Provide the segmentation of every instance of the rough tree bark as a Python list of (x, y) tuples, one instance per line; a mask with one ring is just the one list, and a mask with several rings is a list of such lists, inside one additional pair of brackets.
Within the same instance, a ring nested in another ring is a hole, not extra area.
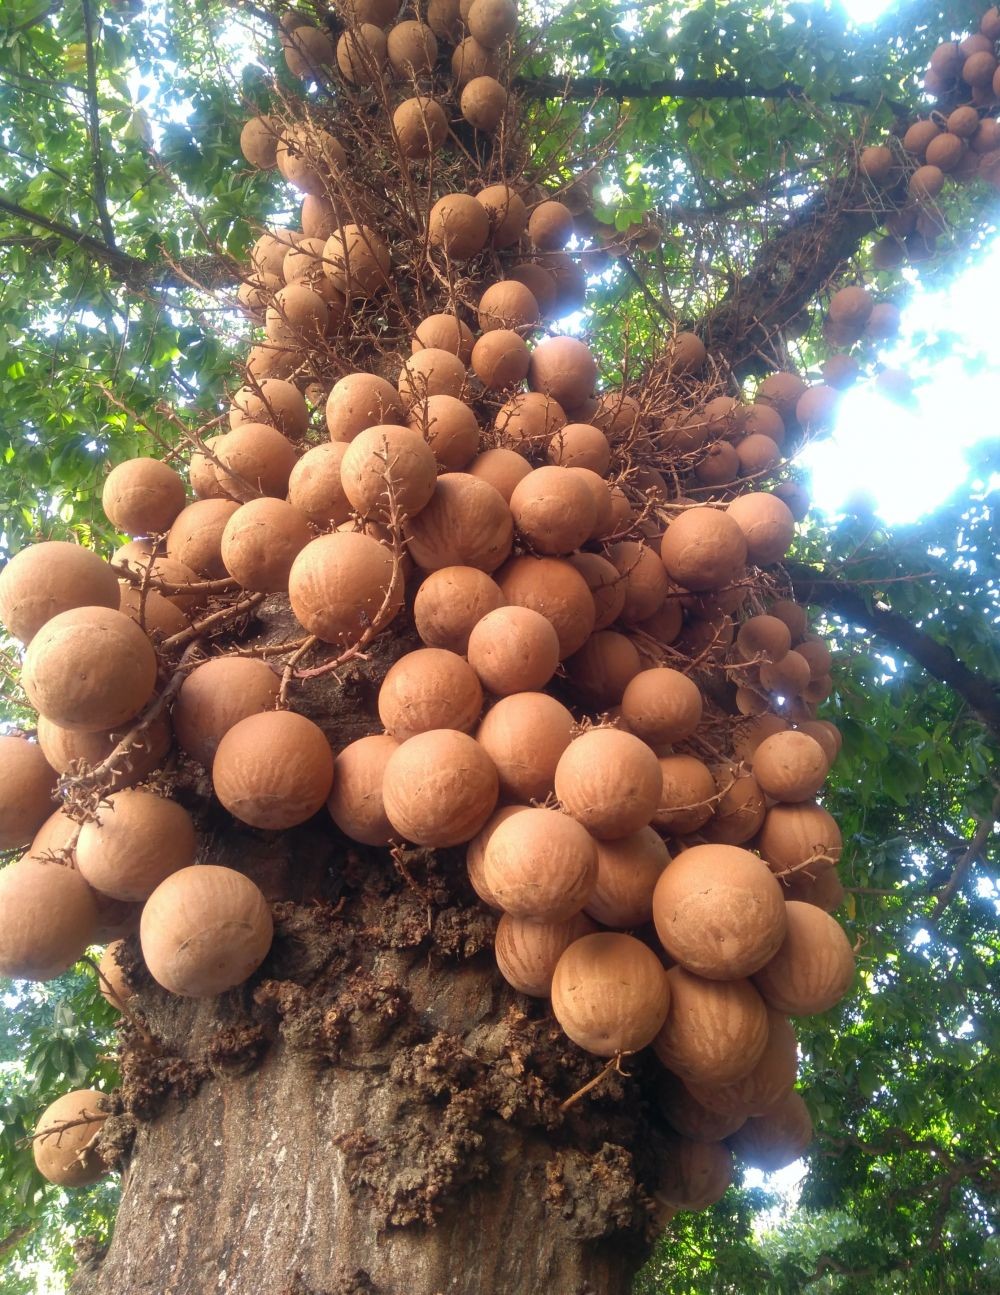
[[(195, 1295), (219, 1290), (231, 1295), (480, 1295), (551, 1291), (574, 1295), (624, 1295), (647, 1250), (656, 1170), (654, 1133), (647, 1127), (640, 1089), (655, 1097), (658, 1071), (633, 1058), (629, 1079), (610, 1073), (595, 1096), (562, 1112), (559, 1105), (600, 1072), (604, 1064), (569, 1045), (546, 1008), (515, 995), (498, 976), (491, 951), (495, 918), (473, 900), (460, 852), (409, 851), (398, 859), (347, 842), (327, 820), (279, 836), (242, 828), (212, 807), (204, 774), (183, 768), (173, 792), (199, 817), (202, 861), (239, 867), (275, 902), (276, 940), (266, 963), (249, 983), (216, 1000), (188, 1002), (161, 991), (144, 971), (134, 935), (129, 941), (129, 974), (139, 989), (135, 1019), (124, 1023), (120, 1057), (123, 1081), (102, 1144), (124, 1169), (122, 1202), (110, 1250), (86, 1257), (75, 1278), (74, 1295)], [(313, 685), (299, 705), (339, 746), (378, 727), (370, 717), (377, 682), (407, 643), (385, 641), (344, 687)], [(287, 607), (272, 599), (270, 639), (290, 629)]]

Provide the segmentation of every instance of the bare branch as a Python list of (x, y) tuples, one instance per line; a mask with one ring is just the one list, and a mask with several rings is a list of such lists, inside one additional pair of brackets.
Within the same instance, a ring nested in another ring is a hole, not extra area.
[(825, 608), (852, 624), (866, 627), (880, 640), (903, 651), (934, 677), (960, 695), (990, 730), (1000, 735), (1000, 684), (975, 672), (959, 659), (949, 645), (938, 641), (899, 612), (873, 605), (863, 593), (833, 572), (789, 561), (785, 566), (797, 600)]

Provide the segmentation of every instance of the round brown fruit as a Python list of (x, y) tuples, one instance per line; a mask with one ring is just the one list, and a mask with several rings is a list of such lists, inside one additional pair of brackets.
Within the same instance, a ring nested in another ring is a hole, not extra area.
[(561, 922), (580, 912), (592, 893), (596, 879), (597, 857), (595, 842), (580, 824), (555, 810), (542, 808), (527, 808), (497, 825), (485, 847), (483, 858), (483, 875), (487, 888), (504, 910), (514, 916), (534, 921)]
[(395, 507), (403, 517), (416, 513), (427, 504), (434, 492), (437, 478), (437, 463), (432, 451), (418, 431), (403, 426), (379, 425), (363, 431), (351, 441), (341, 463), (341, 482), (348, 500), (360, 514), (380, 513), (389, 516)]
[(347, 837), (363, 844), (383, 847), (389, 844), (394, 831), (385, 813), (382, 791), (385, 769), (389, 759), (399, 746), (396, 739), (386, 734), (376, 734), (353, 741), (335, 757), (333, 787), (326, 804), (332, 819)]
[(791, 1164), (802, 1156), (812, 1140), (813, 1132), (811, 1117), (800, 1094), (792, 1091), (765, 1114), (750, 1118), (728, 1141), (734, 1155), (745, 1163), (768, 1173), (774, 1172)]
[(277, 429), (266, 424), (244, 423), (219, 438), (213, 449), (221, 466), (216, 468), (218, 481), (228, 495), (240, 501), (248, 501), (260, 495), (282, 498), (287, 494), (289, 476), (296, 462), (295, 450), (287, 438)]
[(673, 337), (670, 351), (672, 372), (679, 374), (695, 373), (701, 370), (707, 357), (707, 351), (704, 344), (696, 334), (689, 332), (679, 332)]
[(450, 260), (461, 262), (471, 259), (484, 249), (490, 237), (490, 221), (485, 209), (471, 194), (452, 193), (438, 200), (431, 209), (428, 219), (428, 240), (431, 246), (441, 249)]
[(416, 96), (401, 103), (393, 113), (393, 127), (403, 156), (409, 160), (423, 160), (435, 154), (448, 136), (448, 118), (441, 104), (429, 96)]
[(470, 632), (467, 650), (469, 662), (484, 687), (495, 696), (504, 696), (529, 690), (541, 689), (552, 677), (558, 667), (560, 646), (556, 630), (550, 621), (540, 612), (521, 606), (501, 606), (483, 616)]
[(764, 793), (779, 801), (795, 803), (810, 800), (822, 786), (828, 772), (828, 763), (823, 749), (815, 739), (797, 731), (777, 733), (767, 738), (757, 747), (752, 759), (753, 774)]
[(181, 748), (207, 768), (211, 767), (219, 743), (226, 732), (242, 719), (273, 708), (278, 695), (279, 681), (273, 670), (261, 659), (221, 655), (197, 665), (182, 683), (172, 714), (174, 732)]
[(453, 314), (439, 313), (425, 317), (416, 327), (411, 344), (411, 352), (415, 354), (425, 348), (429, 348), (448, 351), (456, 355), (465, 366), (470, 362), (474, 341), (474, 336), (470, 328)]
[(135, 717), (151, 697), (156, 679), (156, 653), (140, 627), (122, 613), (103, 607), (80, 607), (61, 613), (46, 622), (27, 648), (22, 669), (22, 684), (32, 705), (44, 716), (63, 727), (90, 733), (113, 728)]
[(661, 559), (669, 577), (684, 588), (699, 591), (722, 588), (738, 577), (749, 555), (744, 530), (730, 513), (706, 506), (698, 506), (686, 510), (675, 517), (668, 526), (661, 545)]
[(490, 224), (490, 242), (495, 249), (501, 250), (511, 246), (517, 242), (526, 228), (528, 216), (524, 202), (514, 190), (505, 184), (497, 184), (485, 188), (476, 195), (476, 200), (486, 209)]
[(611, 458), (610, 445), (604, 433), (592, 424), (570, 423), (561, 428), (552, 438), (546, 452), (550, 463), (566, 467), (586, 467), (603, 477), (609, 470)]
[(690, 1084), (691, 1095), (708, 1110), (717, 1114), (735, 1113), (742, 1124), (744, 1117), (762, 1115), (782, 1101), (794, 1088), (798, 1065), (798, 1051), (795, 1033), (786, 1017), (767, 1007), (768, 1033), (764, 1051), (752, 1069), (741, 1078), (730, 1084)]
[(580, 650), (568, 658), (565, 663), (566, 673), (572, 686), (585, 700), (589, 706), (599, 711), (618, 706), (629, 683), (640, 672), (642, 663), (637, 648), (626, 635), (610, 630), (594, 632)]
[(670, 1008), (666, 1020), (653, 1045), (658, 1059), (670, 1070), (684, 1080), (700, 1084), (729, 1084), (746, 1076), (763, 1056), (768, 1036), (767, 1009), (759, 993), (747, 979), (709, 980), (676, 966), (667, 971), (670, 987)]
[(519, 482), (511, 495), (510, 508), (515, 525), (535, 551), (551, 556), (570, 554), (588, 540), (596, 523), (596, 509), (592, 493), (586, 484), (566, 468), (551, 465), (534, 469)]
[(578, 406), (592, 394), (597, 380), (597, 365), (589, 348), (576, 337), (554, 336), (541, 341), (533, 351), (528, 376), (529, 385), (532, 390), (546, 394), (564, 407)]
[(94, 817), (82, 825), (76, 846), (77, 867), (84, 879), (100, 893), (120, 900), (132, 902), (145, 900), (166, 877), (194, 862), (197, 845), (194, 824), (186, 810), (175, 802), (147, 791), (129, 790), (114, 794), (99, 806)]
[(756, 845), (762, 856), (776, 874), (794, 873), (805, 867), (817, 872), (830, 868), (839, 860), (842, 848), (842, 836), (836, 822), (826, 809), (813, 801), (793, 804), (776, 804), (767, 811)]
[(389, 249), (381, 238), (366, 226), (351, 223), (345, 225), (328, 238), (324, 251), (327, 273), (334, 287), (346, 297), (371, 297), (388, 288), (391, 263)]
[(659, 803), (662, 785), (659, 761), (643, 740), (614, 728), (593, 728), (575, 739), (561, 757), (555, 772), (555, 792), (565, 810), (598, 839), (613, 839), (631, 834), (648, 825)]
[(542, 922), (516, 917), (504, 912), (498, 923), (495, 939), (495, 955), (499, 970), (510, 985), (519, 992), (532, 996), (544, 998), (549, 996), (555, 967), (560, 957), (575, 940), (596, 931), (595, 923), (580, 912), (564, 921)]
[(496, 133), (500, 126), (507, 108), (507, 92), (502, 84), (492, 76), (478, 76), (469, 81), (461, 91), (460, 110), (464, 119), (477, 130), (489, 135)]
[(604, 926), (632, 929), (651, 922), (653, 893), (660, 876), (670, 860), (666, 845), (652, 827), (645, 827), (636, 832), (614, 840), (597, 841), (597, 877), (593, 891), (585, 906), (585, 911)]
[(261, 964), (270, 949), (273, 933), (272, 915), (261, 891), (248, 877), (232, 869), (210, 865), (194, 865), (174, 873), (159, 885), (144, 905), (140, 926), (140, 941), (146, 966), (157, 983), (178, 996), (199, 998), (215, 996), (246, 981)]
[(267, 339), (276, 345), (305, 350), (320, 347), (332, 323), (338, 322), (342, 307), (332, 313), (325, 297), (304, 282), (291, 282), (276, 293), (265, 313), (265, 326)]
[(239, 506), (234, 500), (209, 498), (195, 501), (181, 511), (167, 535), (166, 545), (168, 556), (184, 565), (198, 576), (213, 579), (228, 577), (221, 555), (221, 540), (226, 524)]
[(517, 8), (513, 0), (473, 0), (464, 16), (470, 33), (485, 49), (496, 50), (507, 44), (513, 37), (517, 27)]
[(495, 807), (499, 789), (497, 772), (483, 748), (472, 738), (455, 730), (433, 730), (413, 737), (392, 754), (386, 766), (383, 787), (385, 812), (395, 832), (414, 844), (437, 848), (462, 844), (471, 840), (483, 826)]
[(717, 790), (714, 778), (704, 762), (692, 756), (681, 754), (672, 754), (659, 759), (662, 788), (659, 802), (651, 821), (656, 827), (673, 835), (682, 835), (699, 830), (712, 818), (717, 800)]
[(347, 521), (351, 514), (351, 504), (344, 492), (341, 477), (341, 464), (348, 447), (345, 442), (330, 442), (313, 447), (298, 459), (289, 479), (288, 499), (293, 508), (318, 527), (335, 526)]
[(1, 734), (0, 739), (0, 851), (27, 846), (53, 810), (53, 796), (57, 773), (48, 762), (41, 746), (14, 734)]
[(280, 134), (280, 128), (275, 119), (266, 115), (250, 117), (243, 127), (240, 136), (240, 148), (244, 157), (251, 165), (263, 170), (273, 169), (276, 165), (276, 149)]
[(757, 400), (773, 405), (786, 421), (793, 417), (796, 404), (806, 388), (806, 384), (797, 373), (780, 371), (770, 375), (761, 382), (756, 393)]
[(297, 555), (311, 541), (312, 533), (305, 516), (289, 503), (277, 498), (263, 497), (244, 504), (230, 518), (223, 532), (221, 548), (223, 562), (228, 572), (243, 589), (261, 592), (283, 592), (287, 590), (291, 567)]
[(485, 850), (493, 831), (503, 822), (514, 814), (522, 812), (529, 806), (515, 805), (506, 806), (495, 811), (474, 838), (468, 843), (466, 851), (466, 868), (469, 881), (478, 897), (488, 906), (497, 911), (501, 911), (501, 906), (486, 884), (483, 870)]
[(910, 196), (919, 202), (927, 202), (934, 199), (942, 190), (944, 186), (944, 173), (939, 167), (925, 164), (913, 172), (908, 183), (908, 189)]
[(336, 63), (343, 77), (349, 84), (360, 88), (372, 86), (381, 81), (388, 54), (386, 37), (383, 31), (372, 23), (363, 22), (340, 35), (336, 48)]
[(377, 375), (359, 372), (346, 375), (336, 383), (331, 391), (326, 404), (326, 418), (331, 442), (350, 442), (361, 432), (372, 426), (402, 422), (404, 415), (404, 406), (399, 394), (391, 384)]
[(479, 428), (475, 413), (466, 403), (453, 396), (441, 393), (417, 402), (409, 411), (408, 425), (422, 436), (429, 446), (438, 466), (450, 472), (465, 469), (476, 454), (479, 442)]
[(463, 395), (467, 377), (466, 368), (460, 359), (449, 351), (433, 348), (424, 348), (412, 355), (405, 361), (398, 380), (399, 393), (405, 405), (411, 407), (435, 395), (445, 394), (457, 399)]
[(457, 86), (460, 90), (473, 79), (483, 76), (497, 77), (501, 69), (501, 61), (497, 53), (482, 46), (474, 37), (468, 36), (457, 44), (452, 54), (451, 67)]
[(532, 801), (543, 802), (554, 790), (555, 769), (561, 756), (571, 741), (575, 721), (570, 711), (553, 697), (539, 692), (520, 691), (500, 699), (487, 713), (476, 732), (476, 739), (494, 763), (498, 774), (501, 796), (526, 804)]
[(432, 499), (417, 516), (408, 520), (406, 530), (408, 552), (417, 566), (428, 572), (451, 566), (471, 566), (490, 573), (504, 562), (511, 550), (513, 539), (513, 522), (507, 503), (492, 485), (470, 474), (451, 472), (439, 477)]
[(49, 1105), (38, 1120), (31, 1142), (33, 1158), (39, 1173), (49, 1182), (64, 1187), (80, 1187), (95, 1183), (108, 1173), (108, 1169), (94, 1143), (107, 1117), (104, 1105), (105, 1094), (96, 1090), (75, 1090), (61, 1096)]
[(387, 51), (388, 59), (397, 80), (411, 81), (419, 77), (427, 77), (431, 72), (438, 58), (438, 43), (432, 29), (422, 22), (411, 20), (398, 23), (389, 30), (387, 41)]
[(294, 440), (300, 439), (308, 429), (308, 410), (304, 398), (295, 385), (285, 380), (272, 378), (263, 380), (258, 391), (248, 387), (241, 388), (234, 397), (229, 419), (233, 429), (246, 422), (268, 424), (275, 427), (286, 436)]
[(551, 991), (554, 1016), (571, 1040), (589, 1052), (606, 1057), (637, 1051), (651, 1043), (663, 1025), (669, 1006), (669, 982), (659, 958), (645, 944), (626, 934), (608, 932), (585, 936), (573, 943), (561, 956), (554, 972)]
[(520, 556), (510, 560), (498, 574), (498, 582), (508, 604), (530, 608), (546, 617), (553, 625), (559, 640), (561, 661), (579, 650), (588, 639), (593, 629), (596, 617), (594, 600), (585, 580), (569, 562), (562, 559)]
[(703, 830), (706, 841), (720, 844), (741, 845), (754, 838), (764, 821), (766, 810), (765, 799), (755, 779), (750, 775), (738, 776), (733, 766), (724, 764), (713, 769), (718, 795), (713, 817)]
[(339, 532), (318, 537), (303, 548), (292, 565), (288, 588), (292, 611), (305, 629), (322, 640), (345, 648), (356, 643), (376, 624), (380, 628), (394, 617), (403, 603), (402, 581), (391, 550), (371, 536), (356, 532)]
[(648, 545), (635, 541), (624, 541), (610, 545), (606, 554), (624, 580), (625, 600), (620, 619), (631, 625), (646, 621), (660, 611), (670, 591), (670, 581), (663, 563)]
[(754, 982), (764, 999), (776, 1010), (792, 1016), (807, 1016), (827, 1011), (844, 997), (854, 977), (854, 956), (847, 935), (836, 919), (815, 905), (789, 899), (785, 904), (787, 919), (787, 931), (783, 942), (772, 958), (754, 974)]
[(334, 46), (325, 32), (307, 23), (303, 23), (283, 33), (281, 38), (286, 64), (293, 75), (305, 81), (322, 80), (329, 76), (336, 57)]
[(105, 482), (102, 494), (102, 505), (106, 515), (115, 527), (129, 535), (146, 535), (159, 534), (167, 531), (185, 504), (185, 488), (182, 477), (166, 464), (151, 458), (136, 458), (121, 463), (111, 471)]
[(660, 667), (641, 671), (629, 684), (622, 699), (622, 716), (630, 731), (652, 747), (671, 744), (685, 740), (693, 734), (701, 720), (703, 707), (702, 695), (698, 687), (689, 677), (674, 669)]
[(622, 614), (626, 599), (626, 582), (613, 564), (599, 555), (590, 553), (579, 553), (569, 556), (569, 562), (582, 576), (587, 584), (595, 603), (596, 615), (594, 630), (599, 631), (606, 629)]
[(494, 391), (517, 385), (527, 376), (531, 361), (531, 354), (524, 339), (511, 329), (493, 329), (483, 334), (473, 348), (471, 359), (472, 369), (487, 390)]
[(567, 421), (561, 406), (553, 399), (539, 392), (516, 393), (498, 412), (494, 421), (494, 427), (504, 441), (527, 454), (546, 443)]
[(387, 673), (378, 693), (378, 712), (385, 730), (400, 743), (417, 734), (436, 729), (454, 729), (468, 733), (476, 726), (483, 704), (483, 694), (476, 671), (461, 656), (445, 649), (430, 647), (409, 652), (398, 660)]
[(746, 557), (761, 567), (778, 561), (786, 554), (794, 536), (795, 519), (787, 505), (773, 493), (753, 492), (739, 497), (730, 503), (726, 511), (729, 518), (738, 525), (746, 541)]
[(0, 872), (0, 974), (8, 978), (46, 981), (62, 974), (81, 957), (95, 937), (98, 915), (93, 892), (78, 872), (54, 862), (45, 862), (28, 854)]
[(724, 1144), (716, 1141), (698, 1141), (683, 1137), (668, 1140), (659, 1182), (654, 1192), (654, 1199), (668, 1217), (679, 1211), (699, 1211), (707, 1208), (721, 1199), (733, 1181), (733, 1167), (732, 1154)]
[(334, 757), (323, 731), (313, 722), (293, 712), (273, 710), (250, 715), (231, 726), (220, 739), (212, 765), (213, 788), (221, 804), (240, 821), (258, 828), (280, 831), (305, 822), (322, 807), (331, 790), (334, 773)]
[(518, 482), (532, 470), (531, 464), (522, 455), (511, 449), (504, 447), (499, 447), (479, 453), (468, 466), (469, 474), (490, 484), (501, 496), (508, 503)]
[(714, 844), (691, 847), (674, 859), (663, 872), (654, 894), (653, 911), (657, 933), (665, 949), (679, 964), (698, 975), (714, 980), (738, 980), (762, 968), (778, 952), (787, 931), (786, 908), (780, 885), (760, 858), (738, 847)]
[(78, 545), (61, 541), (44, 541), (24, 548), (11, 559), (0, 573), (0, 622), (14, 638), (27, 645), (43, 625), (57, 614), (85, 606), (101, 606), (117, 610), (120, 594), (116, 575), (112, 568), (95, 553)]
[(475, 625), (487, 614), (504, 605), (504, 597), (498, 585), (486, 573), (472, 567), (455, 566), (442, 568), (428, 575), (418, 588), (413, 607), (414, 623), (420, 638), (429, 647), (442, 648), (464, 655), (468, 647), (469, 637)]
[(737, 651), (743, 660), (771, 663), (781, 660), (791, 648), (791, 633), (786, 623), (774, 615), (756, 615), (743, 622), (738, 630), (736, 640)]
[(527, 231), (530, 242), (537, 249), (543, 251), (553, 251), (562, 249), (573, 235), (574, 227), (573, 216), (568, 207), (559, 201), (549, 200), (540, 203), (532, 210), (528, 223)]
[(891, 149), (884, 145), (867, 146), (862, 150), (859, 160), (859, 171), (875, 185), (882, 185), (887, 181), (893, 168), (894, 160)]
[(487, 288), (480, 299), (478, 307), (478, 320), (480, 329), (484, 332), (494, 329), (523, 330), (532, 328), (540, 319), (539, 304), (530, 288), (512, 278), (494, 284)]

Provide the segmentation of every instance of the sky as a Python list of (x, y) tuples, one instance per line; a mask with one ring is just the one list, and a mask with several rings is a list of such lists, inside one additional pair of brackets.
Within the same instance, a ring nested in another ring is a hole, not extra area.
[[(903, 307), (903, 325), (897, 342), (882, 352), (886, 366), (904, 368), (916, 382), (914, 407), (908, 408), (878, 396), (867, 382), (844, 396), (833, 435), (809, 446), (798, 459), (810, 476), (813, 509), (831, 515), (839, 513), (861, 487), (872, 496), (877, 514), (888, 524), (906, 524), (929, 514), (969, 477), (968, 450), (986, 439), (1000, 444), (1000, 370), (988, 360), (994, 345), (994, 325), (984, 306), (1000, 296), (1000, 236), (995, 236), (974, 265), (939, 291), (927, 291), (914, 282)], [(930, 365), (917, 359), (921, 342), (932, 343), (948, 334), (951, 355)], [(967, 372), (966, 361), (985, 360), (977, 371)], [(986, 487), (1000, 488), (996, 473)]]

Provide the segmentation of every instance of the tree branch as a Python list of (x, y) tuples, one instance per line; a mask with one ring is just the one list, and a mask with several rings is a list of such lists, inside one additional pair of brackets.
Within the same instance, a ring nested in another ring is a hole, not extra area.
[(1000, 816), (1000, 788), (998, 788), (990, 809), (987, 814), (978, 820), (976, 830), (966, 849), (957, 861), (948, 881), (939, 893), (929, 921), (934, 922), (959, 890), (972, 866), (983, 854)]
[[(557, 76), (515, 78), (514, 87), (523, 95), (535, 98), (556, 98), (591, 101), (601, 98), (609, 98), (620, 102), (631, 99), (646, 98), (720, 99), (729, 100), (751, 98), (779, 100), (809, 98), (808, 92), (796, 83), (786, 80), (770, 87), (759, 86), (735, 77), (709, 78), (675, 77), (662, 78), (645, 85), (627, 78), (615, 81), (594, 77), (561, 78)], [(846, 91), (831, 94), (828, 99), (834, 103), (863, 107), (872, 110), (884, 105), (892, 109), (897, 115), (908, 115), (911, 111), (908, 106), (886, 98), (882, 93), (869, 94)]]
[(827, 187), (789, 216), (779, 229), (762, 243), (748, 273), (735, 281), (720, 302), (707, 314), (699, 330), (708, 348), (725, 356), (738, 379), (783, 365), (781, 332), (856, 251), (863, 239), (884, 224), (886, 216), (906, 194), (902, 175), (893, 190), (883, 190), (875, 202), (871, 188), (853, 164), (847, 174), (833, 179)]
[(28, 209), (0, 195), (0, 210), (36, 228), (45, 229), (90, 254), (124, 284), (138, 292), (147, 292), (158, 289), (188, 289), (201, 278), (216, 286), (222, 283), (236, 283), (238, 279), (237, 268), (227, 257), (208, 254), (201, 257), (190, 258), (176, 267), (166, 262), (155, 262), (133, 256), (117, 247), (113, 247), (75, 227)]
[(113, 226), (107, 204), (107, 190), (101, 150), (100, 126), (93, 14), (91, 0), (82, 0), (85, 33), (87, 82), (86, 101), (88, 134), (90, 139), (94, 177), (93, 197), (104, 239), (109, 249), (115, 250), (117, 246)]
[(962, 698), (994, 734), (1000, 735), (1000, 685), (995, 681), (981, 676), (964, 664), (947, 644), (940, 642), (900, 613), (870, 604), (865, 594), (832, 572), (788, 561), (784, 567), (790, 578), (797, 601), (820, 606), (851, 623), (867, 627), (874, 636), (904, 652), (932, 676), (948, 686)]

